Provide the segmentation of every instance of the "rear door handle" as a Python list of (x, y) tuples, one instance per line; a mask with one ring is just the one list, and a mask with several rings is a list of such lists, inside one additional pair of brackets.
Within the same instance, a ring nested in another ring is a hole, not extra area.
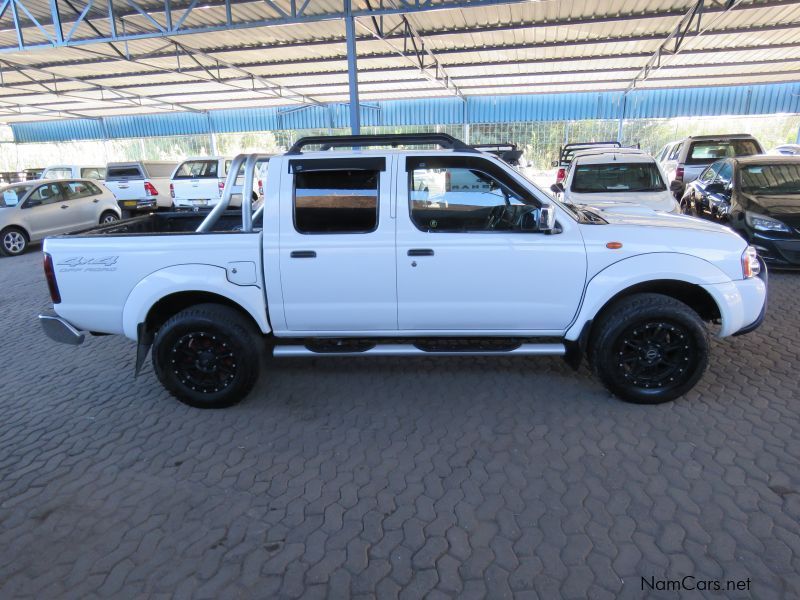
[(433, 256), (435, 252), (431, 249), (409, 249), (407, 253), (408, 256)]
[(316, 258), (316, 252), (312, 250), (304, 250), (302, 251), (292, 251), (290, 255), (291, 258)]

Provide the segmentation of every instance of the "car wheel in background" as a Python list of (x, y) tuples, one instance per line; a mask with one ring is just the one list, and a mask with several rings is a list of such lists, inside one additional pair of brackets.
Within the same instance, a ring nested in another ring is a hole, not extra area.
[(591, 362), (606, 387), (622, 400), (639, 404), (657, 404), (675, 399), (692, 389), (702, 376), (708, 362), (709, 348), (707, 331), (698, 314), (687, 305), (671, 297), (659, 294), (642, 293), (629, 296), (615, 303), (601, 318), (594, 329), (590, 349)]
[(201, 304), (182, 311), (170, 318), (158, 331), (153, 344), (152, 361), (157, 376), (166, 389), (181, 402), (197, 408), (221, 408), (238, 403), (249, 393), (257, 381), (263, 357), (264, 341), (251, 322), (237, 310), (227, 306), (215, 304)]
[(29, 242), (27, 235), (22, 229), (14, 227), (10, 227), (0, 232), (0, 253), (7, 256), (14, 256), (22, 254), (27, 248)]
[(113, 223), (120, 220), (118, 216), (115, 212), (111, 211), (105, 211), (101, 216), (99, 221), (100, 225)]

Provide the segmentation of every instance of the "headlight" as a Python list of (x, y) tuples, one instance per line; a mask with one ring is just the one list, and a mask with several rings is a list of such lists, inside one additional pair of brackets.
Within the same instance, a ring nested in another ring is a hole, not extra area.
[(741, 259), (743, 276), (745, 279), (757, 276), (760, 272), (761, 267), (757, 256), (757, 252), (755, 248), (751, 246), (748, 246), (743, 253)]
[(764, 215), (756, 214), (748, 211), (745, 213), (747, 224), (759, 231), (782, 232), (791, 232), (790, 228), (785, 224), (778, 220)]

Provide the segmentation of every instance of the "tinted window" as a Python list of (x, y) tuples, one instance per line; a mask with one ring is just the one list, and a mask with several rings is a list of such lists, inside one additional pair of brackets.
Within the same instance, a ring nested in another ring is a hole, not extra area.
[(733, 173), (733, 168), (731, 162), (726, 162), (720, 168), (716, 178), (717, 181), (726, 184), (730, 183)]
[(703, 183), (711, 183), (715, 179), (716, 175), (722, 164), (722, 162), (720, 161), (711, 165), (703, 171), (698, 179)]
[[(752, 165), (741, 167), (740, 172), (741, 187), (743, 192), (764, 195), (776, 195), (783, 194), (788, 195), (786, 199), (781, 198), (780, 202), (785, 205), (800, 206), (800, 164), (790, 164)], [(796, 195), (792, 199), (790, 195)]]
[(214, 160), (207, 160), (205, 161), (189, 161), (182, 164), (178, 169), (173, 177), (176, 179), (218, 178), (218, 161)]
[(524, 203), (520, 197), (492, 176), (476, 169), (449, 167), (442, 168), (416, 168), (410, 174), (410, 212), (412, 221), (420, 230), (432, 232), (518, 231), (524, 228), (532, 231), (535, 218), (532, 213), (537, 207)]
[(379, 172), (370, 170), (333, 170), (298, 173), (295, 176), (294, 217), (296, 230), (301, 233), (364, 233), (372, 231), (377, 227)]
[(571, 187), (572, 191), (582, 193), (611, 192), (640, 192), (665, 191), (666, 187), (657, 168), (655, 163), (615, 163), (611, 164), (599, 164), (577, 165)]
[(73, 181), (63, 184), (67, 199), (71, 200), (88, 197), (94, 194), (88, 182)]
[(108, 167), (107, 172), (107, 180), (136, 179), (143, 179), (142, 173), (137, 165), (126, 165), (124, 166), (116, 166)]
[(753, 140), (742, 139), (742, 140), (698, 141), (692, 143), (686, 162), (688, 164), (705, 164), (713, 162), (721, 158), (759, 154), (760, 150), (757, 145)]
[(177, 165), (174, 163), (142, 163), (147, 173), (148, 177), (153, 178), (170, 178)]
[(80, 175), (82, 178), (102, 180), (105, 178), (105, 169), (97, 168), (83, 168)]

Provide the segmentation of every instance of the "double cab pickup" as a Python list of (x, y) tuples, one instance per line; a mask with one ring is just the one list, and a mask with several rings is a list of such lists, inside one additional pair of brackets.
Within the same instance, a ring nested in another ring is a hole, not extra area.
[[(709, 359), (709, 331), (723, 338), (756, 329), (764, 317), (767, 293), (766, 268), (752, 247), (726, 227), (687, 216), (641, 211), (629, 215), (562, 205), (500, 159), (443, 134), (313, 137), (300, 139), (286, 154), (270, 157), (262, 206), (252, 211), (253, 170), (262, 155), (242, 155), (234, 158), (220, 203), (206, 213), (158, 213), (121, 221), (81, 233), (48, 238), (44, 244), (45, 270), (55, 310), (39, 318), (51, 338), (79, 345), (87, 334), (122, 334), (135, 343), (137, 373), (150, 352), (156, 377), (177, 399), (196, 407), (223, 407), (238, 402), (254, 388), (266, 351), (277, 357), (512, 355), (561, 355), (575, 368), (585, 358), (611, 393), (629, 402), (652, 404), (675, 399), (690, 390), (702, 376)], [(234, 194), (244, 198), (240, 211), (226, 211)], [(241, 186), (234, 175), (244, 168)]]

